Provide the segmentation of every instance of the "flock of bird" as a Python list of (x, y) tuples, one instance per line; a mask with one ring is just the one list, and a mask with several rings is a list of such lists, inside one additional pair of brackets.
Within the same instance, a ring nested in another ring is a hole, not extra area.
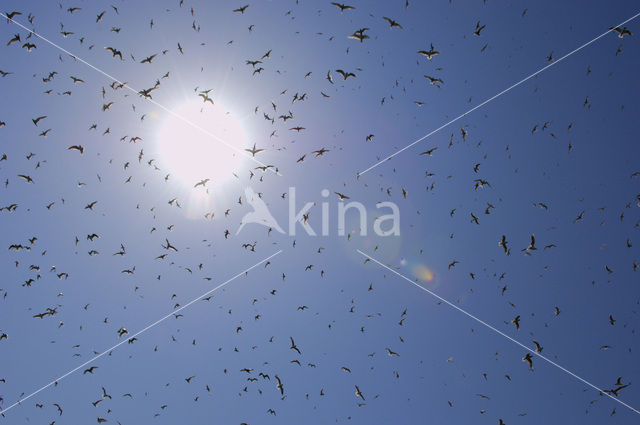
[[(235, 423), (245, 423), (243, 417), (286, 418), (289, 424), (299, 408), (287, 403), (310, 401), (310, 417), (324, 405), (332, 406), (323, 414), (338, 422), (357, 418), (367, 409), (428, 397), (403, 392), (404, 374), (425, 375), (423, 355), (415, 353), (410, 341), (422, 338), (418, 312), (412, 318), (406, 306), (374, 300), (397, 300), (377, 283), (393, 279), (365, 258), (352, 267), (364, 267), (379, 277), (353, 286), (340, 280), (343, 265), (330, 264), (324, 251), (330, 242), (275, 235), (273, 228), (255, 229), (251, 236), (233, 235), (250, 201), (241, 193), (243, 186), (259, 187), (257, 195), (279, 209), (289, 201), (291, 179), (318, 181), (326, 173), (335, 187), (329, 192), (338, 203), (372, 193), (376, 200), (404, 201), (408, 234), (418, 230), (424, 218), (414, 207), (453, 179), (454, 170), (438, 168), (437, 160), (449, 154), (456, 161), (457, 148), (473, 152), (473, 162), (459, 174), (467, 190), (459, 198), (451, 198), (438, 214), (456, 225), (442, 225), (443, 243), (457, 243), (461, 228), (484, 232), (505, 204), (499, 193), (504, 184), (488, 165), (497, 165), (475, 133), (477, 126), (464, 124), (447, 134), (446, 139), (381, 165), (374, 173), (355, 176), (354, 161), (343, 159), (350, 144), (358, 144), (354, 157), (369, 158), (388, 133), (374, 120), (365, 122), (357, 140), (343, 140), (338, 129), (332, 140), (312, 136), (322, 119), (315, 122), (306, 105), (312, 104), (320, 110), (358, 91), (374, 70), (348, 60), (358, 52), (368, 55), (385, 38), (409, 31), (408, 19), (415, 5), (399, 0), (396, 17), (363, 13), (369, 4), (314, 3), (324, 14), (354, 29), (338, 34), (317, 32), (324, 42), (348, 44), (334, 53), (347, 64), (308, 70), (295, 77), (284, 68), (282, 58), (291, 54), (281, 45), (262, 50), (266, 39), (239, 47), (244, 39), (262, 31), (256, 5), (216, 6), (223, 20), (233, 20), (244, 32), (233, 40), (210, 39), (205, 33), (207, 17), (182, 0), (166, 1), (143, 28), (156, 50), (137, 55), (136, 37), (126, 38), (133, 22), (125, 17), (135, 5), (55, 4), (55, 15), (26, 6), (3, 12), (9, 32), (3, 53), (26, 57), (21, 69), (0, 57), (0, 91), (10, 91), (19, 76), (41, 97), (0, 113), (0, 177), (4, 181), (0, 218), (8, 230), (1, 240), (8, 245), (2, 263), (8, 277), (0, 284), (0, 356), (6, 360), (0, 370), (0, 412), (4, 420), (33, 415), (40, 423), (138, 423), (137, 410), (144, 424), (180, 408), (188, 424), (190, 408), (170, 400), (177, 393), (191, 394), (186, 402), (237, 398), (252, 413), (263, 401), (241, 401), (243, 396), (269, 401), (259, 415), (233, 411), (226, 413)], [(175, 80), (185, 66), (197, 69), (205, 76), (215, 67), (198, 55), (196, 48), (234, 49), (229, 70), (259, 86), (262, 78), (282, 78), (283, 89), (267, 88), (272, 98), (252, 97), (247, 118), (259, 129), (249, 145), (234, 154), (243, 154), (246, 164), (230, 176), (233, 193), (205, 174), (184, 188), (152, 148), (157, 109), (178, 85), (204, 114), (219, 101), (221, 88)], [(531, 371), (537, 371), (543, 330), (576, 320), (550, 300), (547, 312), (520, 312), (511, 292), (519, 292), (512, 268), (509, 277), (500, 262), (515, 258), (548, 262), (561, 245), (546, 228), (543, 234), (526, 229), (513, 234), (493, 223), (485, 254), (491, 263), (480, 268), (449, 247), (441, 275), (460, 273), (471, 282), (457, 302), (484, 290), (470, 286), (482, 281), (496, 289), (490, 298), (511, 312), (500, 321), (515, 338), (533, 347), (529, 352), (499, 353), (489, 343), (485, 358), (505, 363), (500, 389), (519, 379), (525, 387)], [(407, 86), (440, 92), (453, 83), (438, 62), (451, 44), (419, 41), (410, 60), (416, 63), (420, 77), (391, 79), (376, 107), (405, 100), (405, 107), (420, 110), (432, 101), (407, 94)], [(6, 364), (29, 367), (19, 360), (30, 332), (48, 343), (67, 344), (75, 363), (64, 363), (88, 383), (79, 394), (70, 383), (64, 403), (56, 398), (67, 378), (61, 365), (49, 361), (46, 372), (23, 382)], [(149, 384), (125, 376), (117, 383), (109, 379), (118, 351), (140, 350), (120, 361), (184, 355), (189, 373), (179, 377), (156, 370)], [(614, 218), (628, 231), (619, 248), (637, 254), (631, 238), (640, 226), (640, 194), (625, 193), (625, 203), (596, 211), (580, 206), (558, 226), (581, 226), (616, 209)], [(210, 290), (213, 284), (280, 248), (292, 250), (289, 261), (277, 257), (244, 274), (266, 282), (231, 298), (232, 287), (195, 299), (194, 288)], [(481, 401), (482, 422), (511, 423), (485, 393), (461, 394), (455, 404), (452, 395), (438, 408), (452, 409), (460, 403), (469, 412)], [(536, 141), (544, 136), (563, 144), (563, 153), (573, 155), (572, 124), (548, 118), (524, 132)], [(172, 333), (163, 340), (136, 331), (165, 310), (144, 308), (152, 316), (141, 319), (129, 311), (155, 301), (171, 311)], [(109, 309), (74, 285), (90, 285), (94, 273), (106, 276), (102, 282), (117, 281), (114, 293), (127, 295), (125, 300), (111, 300)], [(637, 312), (613, 312), (598, 322), (632, 339)], [(216, 305), (200, 314), (216, 314), (224, 336), (215, 336), (216, 327), (181, 325), (200, 304)], [(603, 394), (617, 398), (634, 387), (628, 375), (609, 377), (600, 395), (586, 406), (587, 413)], [(610, 257), (597, 267), (608, 283), (624, 269), (634, 274), (640, 259), (625, 259), (624, 265)], [(78, 60), (104, 64), (127, 80), (125, 71), (135, 69), (142, 86), (112, 78), (108, 81)], [(487, 39), (492, 28), (475, 18), (464, 34), (474, 41)], [(80, 97), (87, 116), (64, 116), (64, 107), (48, 106)], [(556, 212), (550, 201), (536, 199), (527, 208), (535, 214)], [(193, 213), (192, 196), (205, 194), (217, 201)], [(613, 26), (608, 29), (625, 42), (635, 41), (627, 26)], [(489, 372), (455, 370), (467, 380), (467, 372), (481, 377), (479, 386), (489, 382)], [(365, 242), (372, 255), (385, 252), (385, 241)], [(173, 40), (169, 23), (186, 28), (191, 33)], [(213, 366), (185, 350), (204, 349), (202, 356), (217, 356)], [(424, 261), (425, 243), (404, 249)], [(300, 225), (320, 219), (317, 210), (301, 214)], [(433, 369), (456, 364), (452, 356), (431, 362)], [(40, 23), (56, 16), (59, 35)], [(46, 69), (31, 69), (29, 60), (49, 52), (39, 61)], [(283, 13), (286, 20), (294, 21), (301, 3)], [(331, 246), (354, 244), (353, 231)], [(612, 342), (596, 342), (600, 352), (613, 352)], [(127, 346), (101, 351), (110, 339)], [(504, 146), (504, 165), (518, 147)], [(59, 376), (40, 392), (32, 393), (53, 374)], [(592, 104), (588, 95), (579, 105), (586, 114)], [(123, 233), (119, 219), (137, 224)], [(537, 412), (522, 412), (509, 418), (537, 417)], [(491, 50), (489, 42), (478, 44), (479, 55)], [(154, 287), (188, 279), (195, 284)], [(30, 143), (7, 139), (23, 133)], [(637, 185), (640, 171), (633, 171), (628, 179)], [(611, 416), (620, 413), (620, 405), (606, 410)], [(384, 146), (387, 150), (404, 146), (404, 141)], [(86, 339), (85, 328), (102, 339)], [(58, 43), (78, 57), (56, 50)], [(472, 198), (471, 206), (451, 199)], [(389, 380), (386, 387), (375, 387), (377, 380)], [(619, 351), (632, 353), (622, 340)], [(552, 51), (540, 65), (554, 61)], [(313, 281), (334, 291), (330, 296)], [(319, 346), (335, 340), (336, 347)]]

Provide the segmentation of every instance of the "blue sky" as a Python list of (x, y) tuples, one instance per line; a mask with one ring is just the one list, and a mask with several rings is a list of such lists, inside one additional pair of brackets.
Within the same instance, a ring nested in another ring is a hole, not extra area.
[[(638, 13), (637, 4), (629, 1), (594, 2), (400, 1), (349, 1), (355, 9), (342, 12), (329, 1), (251, 1), (243, 13), (233, 11), (248, 3), (191, 1), (25, 2), (6, 0), (0, 10), (6, 15), (18, 10), (13, 22), (0, 21), (0, 94), (0, 157), (0, 210), (3, 278), (0, 289), (0, 345), (0, 402), (6, 423), (91, 423), (99, 418), (112, 423), (451, 423), (455, 424), (636, 423), (640, 408), (637, 326), (639, 295), (640, 164), (635, 124), (639, 116), (637, 35), (610, 33), (357, 178), (366, 169)], [(329, 220), (329, 235), (309, 236), (298, 223), (295, 235), (281, 234), (251, 222), (235, 235), (249, 206), (244, 192), (252, 187), (284, 230), (288, 230), (291, 187), (296, 189), (295, 212), (313, 201), (308, 222), (319, 235), (324, 214)], [(392, 269), (526, 346), (542, 345), (543, 356), (602, 390), (620, 390), (610, 398), (533, 354), (533, 372), (522, 359), (528, 351), (393, 274)], [(366, 208), (368, 235), (360, 236), (357, 215), (348, 212), (344, 237), (338, 232), (339, 199), (335, 191)], [(377, 216), (390, 213), (377, 203), (394, 202), (400, 211), (399, 235), (379, 236), (372, 229)], [(109, 349), (172, 312), (177, 312), (130, 341)], [(363, 27), (370, 38), (361, 42), (347, 37)], [(430, 60), (416, 52), (431, 47), (440, 52)], [(137, 93), (155, 86), (151, 102)], [(209, 300), (197, 299), (227, 281)], [(624, 25), (633, 33), (640, 32), (634, 19)], [(244, 150), (254, 145), (263, 151), (253, 157)], [(384, 17), (397, 21), (403, 28), (390, 28)], [(511, 254), (498, 245), (504, 234)], [(444, 80), (431, 86), (424, 75)], [(127, 85), (117, 90), (109, 76)], [(534, 234), (537, 250), (526, 250)], [(122, 51), (122, 61), (105, 47)], [(355, 73), (345, 80), (336, 70)], [(490, 184), (476, 189), (476, 178)], [(49, 308), (56, 313), (34, 318)], [(188, 120), (176, 129), (170, 122)], [(301, 353), (291, 350), (291, 337)]]

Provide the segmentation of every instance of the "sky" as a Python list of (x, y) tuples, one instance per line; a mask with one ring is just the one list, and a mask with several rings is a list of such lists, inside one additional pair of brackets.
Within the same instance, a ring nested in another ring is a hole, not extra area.
[[(0, 267), (0, 421), (8, 424), (149, 423), (155, 424), (274, 423), (637, 424), (640, 404), (637, 325), (640, 299), (640, 154), (635, 125), (640, 115), (638, 3), (627, 1), (520, 2), (437, 0), (349, 1), (344, 10), (329, 1), (266, 1), (114, 0), (110, 2), (4, 0), (0, 9)], [(253, 210), (269, 223), (251, 221)], [(362, 42), (349, 36), (364, 28)]]

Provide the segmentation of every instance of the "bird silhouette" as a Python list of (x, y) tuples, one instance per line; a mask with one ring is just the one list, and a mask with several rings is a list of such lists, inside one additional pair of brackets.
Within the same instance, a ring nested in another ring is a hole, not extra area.
[(387, 17), (383, 17), (384, 20), (388, 23), (390, 28), (394, 28), (395, 27), (401, 29), (403, 28), (399, 23), (392, 19)]

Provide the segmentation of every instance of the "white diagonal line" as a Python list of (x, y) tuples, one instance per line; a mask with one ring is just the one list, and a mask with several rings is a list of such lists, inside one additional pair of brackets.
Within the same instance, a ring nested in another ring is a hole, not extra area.
[[(427, 134), (423, 136), (401, 149), (383, 159), (361, 172), (357, 173), (358, 177), (366, 173), (386, 161), (387, 161), (418, 143), (438, 132), (478, 109), (513, 89), (532, 78), (536, 76), (593, 43), (613, 31), (611, 28), (591, 40), (583, 44), (577, 48), (566, 54), (557, 60), (547, 65), (519, 81), (479, 104), (470, 109)], [(640, 12), (617, 25), (617, 27), (620, 27), (636, 18), (640, 16)]]
[(386, 269), (443, 302), (481, 324), (526, 350), (580, 381), (626, 407), (636, 413), (640, 414), (640, 411), (620, 400), (612, 396), (604, 390), (596, 386), (572, 372), (556, 363), (540, 353), (516, 340), (503, 332), (499, 330), (470, 313), (422, 286), (386, 265), (358, 249), (357, 252)]
[(73, 369), (69, 371), (33, 392), (17, 401), (3, 410), (0, 407), (0, 412), (3, 416), (9, 410), (54, 384), (89, 364), (108, 353), (109, 353), (131, 339), (141, 334), (154, 327), (175, 314), (226, 285), (242, 275), (253, 269), (259, 265), (269, 260), (282, 252), (282, 250), (280, 250), (232, 277), (214, 288), (192, 300), (183, 306), (175, 310), (149, 325), (115, 345)]
[[(0, 12), (0, 16), (4, 18), (56, 48), (113, 81), (136, 94), (140, 95), (140, 91), (133, 88), (107, 73), (68, 51), (62, 47), (16, 21), (7, 17), (4, 13)], [(222, 144), (259, 164), (265, 168), (267, 165), (258, 160), (253, 156), (242, 150), (237, 148), (218, 136), (214, 134), (193, 122), (155, 101), (149, 97), (143, 96), (146, 100), (192, 127), (222, 143)], [(280, 176), (282, 175), (276, 170), (271, 170)]]

